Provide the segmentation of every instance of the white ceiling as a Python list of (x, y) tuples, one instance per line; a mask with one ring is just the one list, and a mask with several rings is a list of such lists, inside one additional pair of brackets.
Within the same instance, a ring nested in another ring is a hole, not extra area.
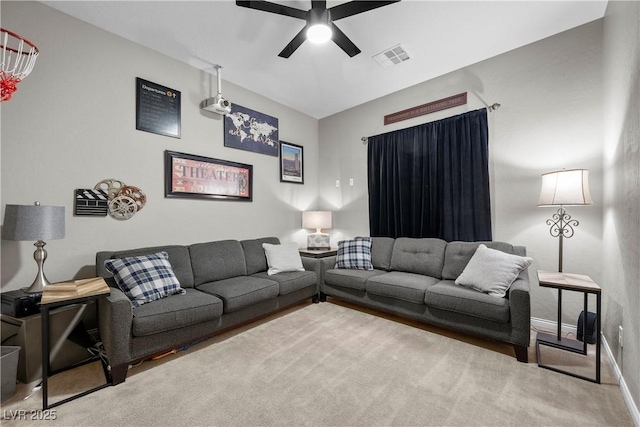
[[(407, 0), (337, 21), (338, 26), (363, 52), (351, 59), (331, 41), (321, 46), (306, 42), (288, 59), (278, 58), (278, 53), (304, 26), (303, 20), (235, 6), (235, 1), (211, 1), (42, 1), (48, 5), (70, 15), (203, 70), (214, 73), (212, 64), (223, 65), (222, 75), (224, 79), (319, 119), (374, 99), (586, 23), (604, 16), (607, 0), (565, 1), (548, 0), (544, 1), (425, 1)], [(389, 69), (383, 68), (371, 57), (401, 42), (411, 55), (411, 59)], [(276, 1), (305, 11), (310, 8), (311, 1)], [(326, 6), (330, 7), (344, 2), (328, 1)]]

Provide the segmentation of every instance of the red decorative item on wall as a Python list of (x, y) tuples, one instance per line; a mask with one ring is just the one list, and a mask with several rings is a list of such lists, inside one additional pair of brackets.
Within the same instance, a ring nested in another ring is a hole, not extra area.
[(465, 92), (460, 94), (449, 97), (411, 108), (398, 112), (384, 116), (384, 125), (390, 124), (427, 114), (465, 104), (467, 103), (467, 92)]
[(4, 28), (0, 28), (0, 67), (0, 102), (6, 101), (10, 100), (13, 94), (17, 89), (17, 84), (30, 74), (35, 64), (39, 51), (37, 47), (32, 43), (13, 32)]

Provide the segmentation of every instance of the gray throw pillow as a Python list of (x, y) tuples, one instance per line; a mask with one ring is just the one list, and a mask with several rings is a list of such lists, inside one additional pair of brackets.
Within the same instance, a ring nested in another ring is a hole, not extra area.
[(485, 244), (480, 244), (462, 273), (454, 282), (458, 285), (468, 287), (473, 289), (496, 297), (503, 298), (510, 287), (519, 275), (521, 271), (525, 270), (532, 262), (532, 258), (508, 254), (501, 251), (488, 248)]

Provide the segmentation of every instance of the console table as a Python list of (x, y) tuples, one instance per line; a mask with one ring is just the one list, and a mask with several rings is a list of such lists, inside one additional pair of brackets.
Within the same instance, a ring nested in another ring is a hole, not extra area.
[[(589, 276), (558, 272), (550, 272), (538, 270), (537, 273), (540, 286), (558, 289), (558, 297), (557, 334), (537, 333), (536, 348), (538, 366), (544, 368), (600, 384), (601, 368), (601, 289)], [(588, 294), (595, 294), (597, 314), (596, 327), (596, 367), (595, 379), (570, 372), (544, 364), (541, 359), (540, 345), (548, 346), (580, 354), (587, 355), (587, 328)], [(562, 306), (562, 290), (582, 292), (584, 296), (583, 342), (562, 337), (561, 332)]]

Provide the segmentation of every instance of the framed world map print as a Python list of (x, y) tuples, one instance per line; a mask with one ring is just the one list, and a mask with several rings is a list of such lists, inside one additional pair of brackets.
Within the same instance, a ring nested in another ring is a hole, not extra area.
[(278, 119), (267, 115), (241, 106), (234, 103), (231, 108), (231, 112), (226, 115), (224, 119), (224, 146), (234, 148), (255, 152), (276, 157), (279, 155), (279, 146)]

